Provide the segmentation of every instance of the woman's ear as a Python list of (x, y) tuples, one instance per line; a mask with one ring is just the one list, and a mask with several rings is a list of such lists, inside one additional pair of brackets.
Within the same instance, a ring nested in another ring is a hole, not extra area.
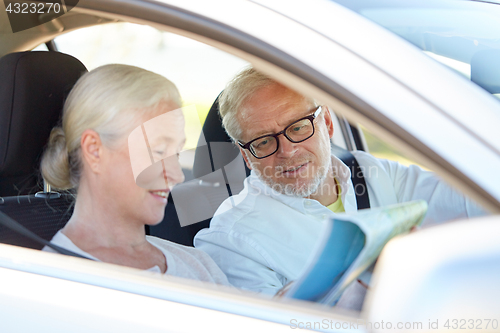
[(101, 140), (99, 134), (93, 130), (87, 129), (82, 133), (81, 140), (81, 146), (82, 154), (84, 162), (88, 165), (93, 172), (99, 173), (99, 167), (102, 161), (103, 148)]

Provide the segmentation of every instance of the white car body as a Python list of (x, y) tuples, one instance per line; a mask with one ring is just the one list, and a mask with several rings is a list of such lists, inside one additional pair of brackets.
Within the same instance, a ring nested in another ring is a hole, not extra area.
[[(465, 319), (500, 319), (500, 288), (496, 285), (500, 279), (499, 213), (500, 207), (500, 134), (500, 103), (488, 93), (430, 58), (419, 49), (392, 33), (349, 9), (327, 0), (294, 1), (262, 0), (174, 0), (152, 1), (128, 0), (81, 0), (68, 14), (47, 24), (14, 34), (9, 34), (6, 13), (2, 10), (0, 18), (2, 30), (0, 54), (28, 50), (65, 32), (86, 25), (99, 24), (94, 17), (145, 24), (201, 41), (242, 58), (269, 75), (293, 88), (325, 103), (354, 123), (360, 123), (405, 151), (416, 160), (430, 167), (451, 184), (469, 195), (495, 215), (458, 224), (450, 223), (391, 241), (383, 253), (375, 270), (375, 283), (362, 313), (343, 313), (305, 302), (266, 299), (232, 290), (215, 289), (169, 277), (155, 277), (132, 269), (6, 245), (0, 245), (0, 327), (3, 332), (117, 332), (272, 331), (306, 328), (322, 331), (365, 331), (379, 328), (359, 325), (360, 321), (423, 322), (423, 330), (432, 330), (426, 320)], [(450, 282), (452, 288), (435, 293), (443, 276), (450, 278), (474, 268), (475, 274)], [(410, 257), (399, 256), (401, 252), (412, 253)], [(430, 313), (426, 304), (434, 304)]]

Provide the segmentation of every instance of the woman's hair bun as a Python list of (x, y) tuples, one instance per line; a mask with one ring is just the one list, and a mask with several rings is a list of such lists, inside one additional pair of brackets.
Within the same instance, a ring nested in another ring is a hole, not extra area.
[(67, 150), (65, 133), (61, 127), (54, 127), (51, 132), (48, 144), (42, 156), (41, 165), (41, 171), (44, 178), (52, 187), (63, 190), (73, 188), (74, 186), (71, 181), (71, 176), (68, 152)]

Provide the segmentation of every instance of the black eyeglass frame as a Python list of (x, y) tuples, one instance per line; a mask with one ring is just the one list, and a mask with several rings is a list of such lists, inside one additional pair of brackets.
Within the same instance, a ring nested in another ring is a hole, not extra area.
[[(322, 106), (320, 105), (313, 114), (299, 119), (286, 126), (284, 130), (274, 134), (269, 134), (260, 136), (252, 140), (245, 144), (240, 141), (236, 141), (241, 148), (249, 150), (255, 158), (260, 159), (266, 158), (274, 154), (278, 151), (279, 147), (279, 143), (278, 136), (283, 134), (286, 139), (293, 143), (299, 143), (307, 140), (312, 137), (315, 133), (314, 119), (318, 117), (322, 111)], [(292, 140), (286, 133), (286, 132), (292, 125), (306, 119), (311, 122), (313, 130), (310, 136), (304, 139), (297, 141)], [(276, 149), (271, 153), (267, 155), (262, 157), (258, 157), (250, 147), (251, 144), (256, 141), (266, 137), (274, 137), (276, 140)]]

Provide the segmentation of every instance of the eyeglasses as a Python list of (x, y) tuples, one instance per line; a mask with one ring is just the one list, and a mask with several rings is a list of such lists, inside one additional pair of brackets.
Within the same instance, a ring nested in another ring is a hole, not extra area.
[(249, 150), (252, 154), (252, 155), (258, 159), (262, 159), (272, 155), (279, 149), (279, 143), (278, 136), (283, 134), (291, 143), (299, 143), (305, 141), (315, 134), (314, 119), (318, 117), (322, 111), (322, 107), (320, 105), (313, 114), (300, 119), (289, 125), (282, 131), (278, 133), (269, 135), (265, 135), (252, 140), (245, 144), (239, 141), (237, 142), (241, 148)]

